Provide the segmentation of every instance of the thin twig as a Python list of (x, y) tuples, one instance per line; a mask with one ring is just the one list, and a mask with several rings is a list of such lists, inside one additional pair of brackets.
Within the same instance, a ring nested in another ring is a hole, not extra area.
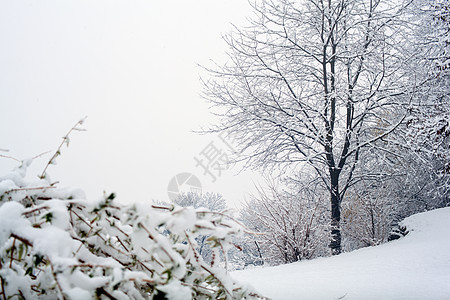
[(17, 162), (22, 162), (18, 159), (14, 158), (15, 157), (0, 154), (0, 157), (11, 159)]
[(69, 136), (71, 133), (71, 132), (75, 130), (80, 131), (81, 129), (77, 127), (83, 124), (86, 117), (77, 122), (66, 134), (63, 138), (63, 140), (52, 157), (50, 159), (44, 169), (42, 173), (39, 177), (40, 179), (44, 179), (45, 177), (47, 168), (53, 163), (56, 158), (57, 157), (61, 154), (61, 150), (64, 144), (66, 144), (68, 145), (69, 140)]
[(31, 247), (33, 246), (32, 242), (25, 238), (19, 236), (13, 233), (11, 233), (11, 237), (16, 239), (27, 245)]
[(55, 188), (55, 186), (45, 186), (47, 187), (42, 187), (26, 188), (18, 188), (9, 190), (4, 193), (5, 194), (9, 194), (14, 192), (25, 191), (39, 190), (43, 190), (45, 191), (46, 189)]
[(12, 268), (13, 257), (14, 253), (15, 247), (16, 238), (14, 238), (13, 243), (11, 248), (11, 252), (10, 261), (9, 268)]
[(33, 208), (32, 210), (24, 211), (22, 214), (22, 215), (27, 216), (34, 213), (42, 210), (49, 209), (49, 207), (47, 206), (40, 206), (42, 207)]
[(49, 263), (51, 268), (52, 274), (54, 278), (59, 291), (63, 300), (66, 300), (67, 299), (64, 294), (57, 277), (57, 275), (54, 270), (54, 269), (53, 265), (50, 260)]
[(33, 160), (47, 154), (51, 152), (52, 151), (47, 151), (45, 152), (44, 152), (35, 156), (30, 159)]

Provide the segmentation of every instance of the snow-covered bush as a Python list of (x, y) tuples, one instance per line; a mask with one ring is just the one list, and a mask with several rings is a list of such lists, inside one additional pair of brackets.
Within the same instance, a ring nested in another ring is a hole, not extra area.
[(216, 211), (218, 212), (226, 210), (226, 201), (221, 194), (217, 193), (207, 192), (205, 193), (189, 192), (187, 193), (182, 193), (174, 200), (174, 204), (185, 207), (191, 206), (195, 208), (206, 208), (212, 211)]
[[(205, 208), (213, 212), (219, 212), (226, 213), (231, 216), (231, 212), (226, 210), (226, 202), (224, 198), (220, 194), (216, 193), (209, 193), (211, 192), (203, 193), (190, 192), (186, 193), (182, 193), (174, 200), (174, 204), (184, 207)], [(210, 263), (213, 258), (213, 252), (210, 247), (210, 243), (208, 241), (209, 236), (205, 235), (201, 235), (195, 238), (198, 246), (196, 249), (202, 257), (205, 262)]]
[(327, 207), (320, 197), (320, 190), (311, 186), (294, 191), (284, 190), (269, 181), (267, 188), (258, 187), (258, 195), (252, 197), (250, 201), (243, 207), (240, 217), (248, 228), (259, 234), (248, 235), (246, 241), (243, 245), (243, 251), (246, 255), (244, 265), (258, 265), (265, 264), (274, 265), (290, 263), (306, 259), (311, 259), (320, 256), (325, 256), (328, 251), (326, 238), (329, 228), (326, 217), (328, 213)]
[(352, 251), (359, 248), (378, 245), (387, 242), (391, 231), (397, 220), (397, 216), (401, 213), (404, 206), (400, 199), (396, 198), (391, 198), (386, 195), (390, 186), (384, 187), (380, 186), (376, 187), (367, 185), (360, 184), (362, 190), (353, 192), (349, 192), (347, 196), (348, 201), (342, 203), (342, 219), (343, 245), (346, 252)]
[[(263, 297), (232, 279), (223, 267), (227, 262), (220, 262), (223, 253), (233, 246), (231, 237), (243, 231), (243, 227), (236, 221), (225, 214), (201, 208), (144, 204), (120, 205), (114, 202), (115, 194), (104, 195), (99, 201), (89, 201), (81, 190), (59, 188), (48, 180), (44, 173), (36, 181), (25, 179), (26, 171), (32, 160), (22, 161), (22, 165), (9, 173), (0, 177), (0, 299), (201, 299), (254, 299)], [(212, 251), (211, 263), (206, 263), (198, 252), (196, 240), (200, 236), (209, 236), (207, 242)], [(61, 145), (50, 162), (60, 153)]]

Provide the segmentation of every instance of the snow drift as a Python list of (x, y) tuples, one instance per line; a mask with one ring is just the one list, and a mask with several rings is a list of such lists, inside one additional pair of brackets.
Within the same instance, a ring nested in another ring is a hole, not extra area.
[(237, 279), (250, 284), (264, 295), (273, 299), (384, 299), (450, 299), (450, 207), (440, 209), (414, 215), (405, 219), (401, 225), (406, 227), (409, 233), (403, 238), (379, 246), (366, 248), (332, 257), (318, 259), (274, 267), (260, 268), (233, 272), (232, 276)]

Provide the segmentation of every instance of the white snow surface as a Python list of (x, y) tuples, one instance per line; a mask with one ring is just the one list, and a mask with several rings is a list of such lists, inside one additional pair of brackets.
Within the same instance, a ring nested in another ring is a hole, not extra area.
[(450, 207), (440, 209), (414, 215), (405, 219), (400, 225), (406, 226), (409, 232), (405, 237), (379, 246), (364, 248), (337, 256), (317, 259), (273, 267), (262, 267), (246, 270), (233, 272), (232, 276), (236, 279), (249, 284), (262, 294), (272, 299), (288, 300), (293, 299), (396, 299), (450, 299)]

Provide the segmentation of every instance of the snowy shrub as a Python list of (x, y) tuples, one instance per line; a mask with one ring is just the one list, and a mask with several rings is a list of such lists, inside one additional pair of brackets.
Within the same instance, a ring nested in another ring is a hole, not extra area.
[(284, 264), (327, 255), (327, 242), (326, 235), (329, 228), (326, 217), (328, 211), (326, 205), (319, 197), (319, 190), (314, 188), (306, 189), (301, 188), (295, 192), (284, 190), (269, 181), (266, 189), (258, 188), (258, 195), (254, 196), (244, 207), (240, 216), (246, 226), (257, 234), (247, 236), (247, 242), (242, 247), (247, 256), (245, 265), (261, 265), (265, 263), (272, 265)]
[[(203, 193), (189, 192), (187, 193), (181, 193), (174, 201), (175, 204), (184, 207), (205, 208), (213, 212), (225, 212), (229, 215), (231, 215), (231, 211), (226, 211), (226, 202), (224, 198), (220, 194), (216, 193), (209, 193), (211, 192)], [(209, 236), (205, 235), (200, 235), (196, 238), (196, 242), (198, 246), (196, 249), (202, 257), (205, 262), (209, 263), (212, 261), (212, 257), (213, 252), (208, 241)]]
[[(232, 245), (232, 237), (242, 231), (243, 227), (232, 218), (223, 213), (215, 212), (202, 208), (143, 204), (121, 205), (114, 202), (115, 194), (106, 195), (98, 201), (88, 201), (81, 190), (58, 188), (48, 180), (44, 171), (35, 182), (25, 178), (27, 168), (33, 160), (28, 160), (12, 172), (0, 177), (0, 299), (201, 299), (248, 299), (263, 298), (248, 288), (233, 280), (222, 266), (226, 266), (228, 262), (219, 262), (220, 258)], [(212, 252), (211, 263), (206, 263), (198, 252), (196, 239), (200, 236), (208, 236), (207, 242)], [(67, 135), (48, 165), (59, 155), (62, 145), (68, 141)]]
[[(395, 198), (386, 197), (387, 188), (379, 187), (377, 189), (373, 188), (363, 188), (359, 191), (353, 193), (348, 192), (347, 201), (342, 204), (342, 221), (343, 243), (345, 251), (352, 251), (362, 247), (375, 246), (387, 242), (389, 234), (396, 219), (396, 216), (403, 207), (399, 199)], [(361, 183), (359, 186), (363, 186)]]
[[(80, 299), (106, 298), (111, 299), (143, 299), (155, 297), (162, 299), (229, 299), (258, 298), (257, 294), (231, 279), (225, 270), (219, 267), (219, 253), (227, 250), (231, 244), (231, 237), (242, 231), (242, 227), (232, 219), (223, 214), (190, 207), (145, 205), (139, 204), (125, 206), (114, 203), (114, 194), (106, 195), (99, 201), (94, 202), (86, 200), (83, 191), (57, 188), (43, 179), (28, 183), (24, 178), (29, 161), (11, 173), (0, 177), (0, 276), (3, 299), (14, 297), (29, 299), (41, 298)], [(205, 263), (197, 250), (196, 238), (200, 235), (208, 235), (208, 243), (213, 252), (211, 263)]]

